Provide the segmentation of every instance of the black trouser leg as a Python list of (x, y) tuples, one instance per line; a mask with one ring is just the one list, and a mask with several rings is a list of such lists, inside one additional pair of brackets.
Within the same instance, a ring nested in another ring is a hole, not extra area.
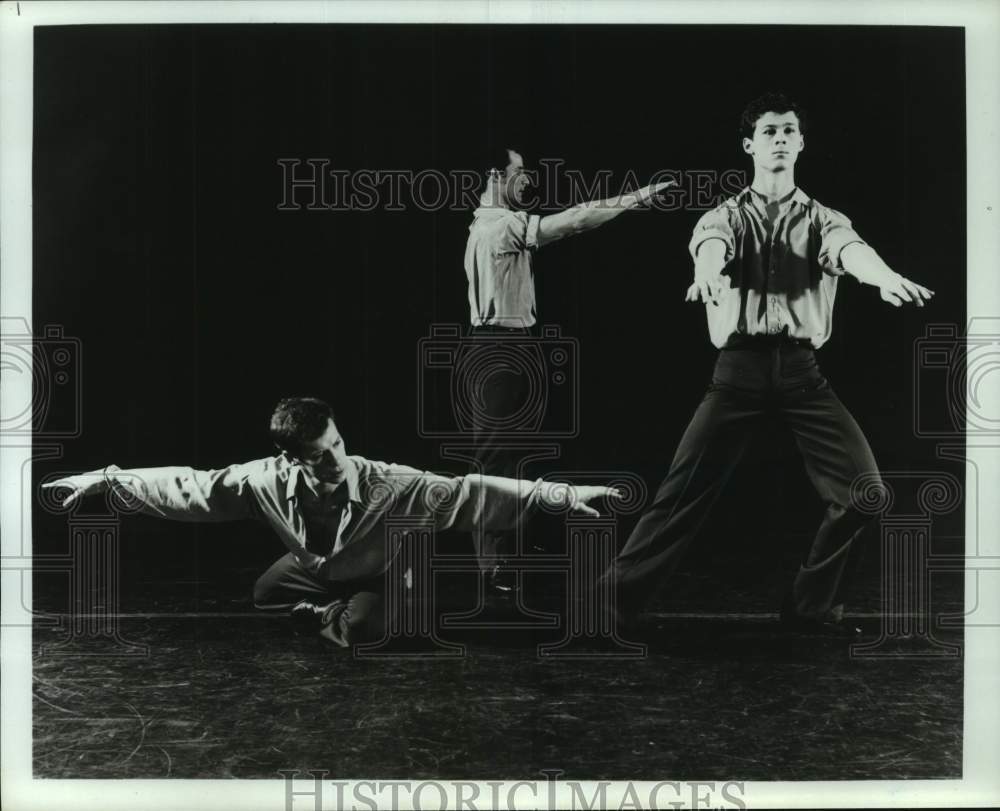
[(301, 567), (293, 554), (289, 552), (276, 561), (256, 581), (253, 593), (255, 607), (261, 610), (275, 612), (289, 611), (296, 604), (304, 600), (319, 604), (326, 603), (343, 595), (343, 584), (320, 580)]
[(760, 402), (751, 395), (731, 388), (713, 384), (698, 407), (681, 440), (668, 473), (660, 487), (653, 503), (636, 525), (624, 547), (603, 578), (614, 578), (618, 600), (626, 613), (632, 613), (640, 609), (658, 583), (673, 572), (686, 550), (695, 538), (738, 461), (742, 456), (762, 413)]
[(856, 510), (851, 495), (852, 484), (860, 475), (878, 475), (877, 465), (868, 442), (856, 422), (833, 391), (827, 385), (798, 397), (783, 402), (782, 416), (793, 432), (811, 481), (827, 507), (826, 512), (807, 556), (794, 581), (792, 597), (795, 610), (803, 616), (839, 619), (843, 609), (843, 592), (859, 554), (859, 536), (872, 517)]
[[(474, 423), (475, 463), (471, 471), (487, 475), (517, 478), (520, 474), (518, 467), (521, 458), (510, 447), (512, 430), (523, 426), (525, 406), (530, 395), (527, 378), (523, 370), (511, 367), (502, 350), (491, 348), (486, 344), (473, 369), (466, 370), (473, 407)], [(476, 531), (472, 537), (481, 572), (491, 572), (503, 558), (513, 555), (516, 551), (516, 533), (512, 531), (502, 532)], [(492, 332), (500, 332), (499, 341), (511, 341), (510, 330), (477, 330), (487, 341)]]
[(811, 350), (796, 344), (758, 343), (754, 348), (722, 351), (716, 365), (713, 382), (681, 440), (669, 472), (649, 510), (642, 517), (603, 579), (614, 578), (619, 602), (627, 614), (639, 609), (659, 582), (672, 573), (699, 530), (745, 448), (762, 415), (775, 412), (793, 432), (804, 459), (808, 474), (828, 509), (805, 563), (797, 575), (793, 588), (795, 609), (805, 616), (825, 617), (839, 612), (845, 576), (856, 557), (857, 537), (869, 519), (852, 507), (851, 486), (857, 475), (878, 472), (871, 450), (859, 427), (822, 377)]

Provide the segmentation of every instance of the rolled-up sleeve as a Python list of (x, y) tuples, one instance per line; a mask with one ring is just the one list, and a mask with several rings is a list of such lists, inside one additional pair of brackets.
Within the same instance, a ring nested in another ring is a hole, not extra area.
[(841, 260), (841, 253), (846, 246), (853, 243), (866, 244), (853, 228), (850, 220), (842, 213), (833, 209), (822, 206), (819, 211), (820, 247), (818, 257), (818, 261), (822, 270), (831, 275), (841, 275), (846, 272)]
[(730, 206), (723, 204), (703, 215), (695, 226), (689, 245), (689, 251), (692, 258), (696, 260), (698, 250), (703, 243), (712, 239), (718, 239), (724, 242), (726, 249), (725, 262), (730, 262), (735, 254), (735, 237), (734, 230), (730, 221)]
[(538, 231), (540, 219), (539, 215), (530, 215), (525, 212), (508, 211), (503, 218), (502, 225), (498, 232), (497, 253), (519, 253), (526, 250), (534, 250), (538, 244)]
[(233, 465), (223, 469), (206, 471), (180, 466), (115, 470), (107, 475), (109, 483), (125, 504), (136, 506), (139, 512), (167, 519), (197, 522), (219, 522), (255, 518), (253, 495), (247, 485), (249, 471), (245, 465)]

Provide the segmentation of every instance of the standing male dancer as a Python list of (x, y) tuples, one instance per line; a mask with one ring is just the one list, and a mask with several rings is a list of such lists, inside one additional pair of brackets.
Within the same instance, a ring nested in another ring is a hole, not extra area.
[(846, 216), (819, 203), (795, 186), (794, 165), (805, 144), (801, 108), (780, 94), (768, 94), (750, 103), (742, 117), (742, 147), (754, 162), (752, 185), (703, 216), (697, 224), (689, 248), (695, 263), (695, 279), (687, 290), (686, 301), (705, 301), (710, 338), (720, 351), (711, 384), (681, 439), (669, 471), (653, 502), (600, 582), (604, 589), (614, 582), (624, 623), (634, 619), (656, 584), (672, 572), (698, 532), (763, 416), (774, 413), (793, 433), (810, 479), (828, 509), (782, 608), (782, 624), (791, 629), (851, 637), (861, 632), (843, 618), (842, 590), (850, 551), (868, 519), (852, 505), (851, 484), (860, 474), (877, 474), (877, 466), (865, 436), (820, 372), (813, 352), (829, 339), (838, 277), (845, 273), (879, 288), (883, 300), (899, 308), (905, 301), (919, 306), (934, 293), (892, 271), (852, 228)]
[[(492, 169), (487, 187), (474, 214), (464, 258), (473, 336), (530, 336), (536, 319), (533, 255), (535, 249), (569, 236), (599, 227), (628, 210), (648, 206), (654, 197), (673, 182), (654, 184), (616, 198), (581, 204), (552, 215), (541, 216), (523, 211), (531, 180), (520, 153), (508, 148), (506, 155), (508, 162), (503, 173)], [(495, 426), (522, 409), (530, 396), (528, 382), (523, 376), (500, 372), (484, 377), (481, 391), (473, 393), (480, 406), (473, 432), (477, 448), (475, 471), (498, 476), (517, 477), (518, 456), (503, 444), (503, 432)], [(512, 553), (515, 539), (510, 533), (485, 532), (473, 537), (480, 568), (492, 593), (508, 595), (516, 590), (516, 573), (505, 570), (503, 557)]]

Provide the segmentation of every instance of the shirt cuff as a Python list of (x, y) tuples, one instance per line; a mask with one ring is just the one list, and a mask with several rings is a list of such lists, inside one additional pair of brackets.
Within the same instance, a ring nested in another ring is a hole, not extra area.
[(528, 249), (534, 249), (538, 247), (538, 232), (540, 220), (540, 215), (528, 215), (525, 236), (525, 244)]
[(689, 244), (689, 251), (692, 259), (696, 260), (698, 250), (703, 243), (712, 239), (719, 239), (726, 245), (725, 263), (730, 262), (733, 256), (733, 251), (731, 245), (731, 239), (730, 235), (720, 229), (708, 228), (696, 230)]
[(823, 252), (819, 258), (822, 269), (832, 275), (843, 275), (846, 271), (842, 261), (842, 252), (848, 245), (856, 243), (867, 245), (857, 233), (848, 229), (843, 229), (844, 233), (839, 233), (828, 236)]

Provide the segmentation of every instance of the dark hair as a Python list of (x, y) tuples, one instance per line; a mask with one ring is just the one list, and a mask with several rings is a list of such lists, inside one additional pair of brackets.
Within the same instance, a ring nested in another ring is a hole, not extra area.
[(760, 117), (769, 112), (780, 114), (790, 112), (794, 113), (798, 119), (800, 131), (804, 133), (806, 128), (806, 120), (805, 111), (795, 102), (782, 93), (778, 92), (767, 92), (749, 103), (742, 113), (740, 129), (741, 137), (753, 138), (756, 124)]
[(280, 449), (294, 453), (299, 453), (302, 444), (317, 438), (323, 434), (333, 416), (332, 408), (325, 402), (317, 398), (305, 397), (293, 397), (280, 400), (272, 413), (269, 429), (272, 440)]
[(490, 147), (484, 155), (484, 167), (487, 171), (496, 170), (503, 176), (506, 168), (510, 162), (508, 152), (513, 151), (517, 152), (523, 156), (524, 154), (518, 146), (505, 145), (500, 147)]

